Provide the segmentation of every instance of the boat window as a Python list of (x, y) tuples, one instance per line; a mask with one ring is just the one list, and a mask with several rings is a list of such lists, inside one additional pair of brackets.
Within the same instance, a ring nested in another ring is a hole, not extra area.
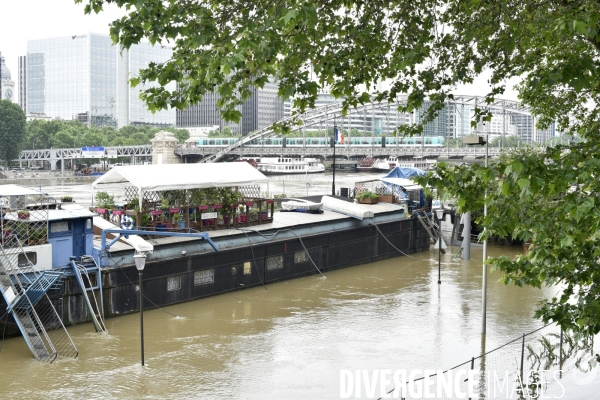
[(294, 262), (297, 263), (306, 262), (307, 260), (307, 255), (305, 251), (303, 250), (304, 251), (299, 251), (295, 252), (294, 257)]
[(87, 219), (86, 222), (86, 230), (88, 230), (92, 229), (92, 223), (91, 219)]
[(37, 253), (35, 252), (27, 252), (25, 253), (19, 253), (18, 256), (18, 265), (21, 269), (30, 265), (29, 262), (33, 265), (37, 265)]
[(171, 291), (180, 290), (181, 286), (180, 276), (169, 276), (167, 282), (167, 291)]
[(208, 269), (210, 270), (196, 271), (194, 274), (194, 285), (196, 286), (214, 282), (214, 270), (212, 269)]
[(278, 255), (280, 256), (276, 256), (267, 258), (267, 270), (272, 270), (279, 269), (283, 268), (283, 255)]
[(251, 273), (251, 262), (245, 262), (244, 265), (244, 275), (250, 275)]
[(60, 221), (56, 222), (52, 222), (50, 225), (50, 232), (54, 233), (61, 232), (69, 232), (70, 230), (70, 225), (69, 221)]

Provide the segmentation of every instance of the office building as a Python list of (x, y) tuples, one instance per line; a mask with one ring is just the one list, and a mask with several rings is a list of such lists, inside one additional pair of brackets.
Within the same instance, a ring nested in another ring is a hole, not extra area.
[(216, 89), (211, 93), (206, 93), (199, 104), (189, 106), (186, 110), (177, 112), (177, 128), (200, 127), (207, 127), (218, 126), (221, 131), (228, 126), (235, 135), (245, 135), (265, 127), (269, 126), (283, 118), (284, 112), (284, 108), (283, 101), (277, 96), (278, 86), (272, 82), (267, 82), (263, 88), (251, 88), (252, 94), (243, 104), (236, 108), (243, 114), (239, 124), (225, 121), (221, 118), (221, 112), (217, 107), (217, 103), (220, 97)]
[(43, 114), (50, 117), (68, 120), (77, 119), (89, 126), (110, 127), (118, 128), (130, 124), (140, 124), (156, 126), (173, 126), (175, 122), (175, 110), (166, 110), (153, 114), (144, 107), (139, 99), (139, 93), (144, 87), (129, 88), (127, 81), (138, 74), (140, 68), (147, 66), (152, 61), (161, 62), (171, 57), (172, 52), (170, 48), (145, 44), (135, 45), (127, 52), (121, 53), (108, 36), (92, 33), (81, 35), (28, 41), (28, 47), (24, 70), (25, 84), (23, 97), (27, 114)]

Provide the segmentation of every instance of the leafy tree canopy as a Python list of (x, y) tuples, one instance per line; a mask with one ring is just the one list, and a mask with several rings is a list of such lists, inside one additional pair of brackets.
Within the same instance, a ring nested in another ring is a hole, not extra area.
[(8, 161), (18, 157), (21, 150), (21, 144), (25, 135), (25, 130), (26, 118), (24, 113), (18, 105), (8, 100), (0, 100), (0, 158), (2, 158), (7, 166)]
[[(144, 90), (142, 96), (151, 109), (181, 108), (201, 100), (203, 95), (217, 89), (224, 118), (240, 122), (239, 105), (250, 95), (252, 86), (261, 87), (274, 76), (282, 98), (294, 98), (294, 108), (300, 112), (314, 106), (319, 90), (326, 87), (336, 98), (343, 98), (343, 110), (372, 100), (384, 102), (407, 96), (399, 112), (410, 112), (429, 102), (421, 125), (435, 117), (458, 84), (470, 83), (482, 73), (488, 73), (490, 89), (485, 101), (477, 105), (474, 123), (492, 120), (486, 107), (503, 93), (508, 79), (519, 78), (519, 97), (536, 115), (539, 129), (556, 120), (558, 129), (578, 135), (584, 142), (569, 147), (527, 148), (506, 155), (490, 167), (460, 168), (438, 163), (438, 175), (425, 178), (422, 183), (434, 184), (442, 195), (455, 197), (462, 210), (481, 208), (486, 201), (491, 213), (480, 223), (487, 228), (486, 233), (532, 240), (531, 252), (514, 260), (502, 258), (490, 262), (505, 272), (505, 281), (531, 285), (560, 284), (561, 294), (540, 305), (537, 315), (547, 321), (554, 321), (587, 335), (600, 332), (600, 237), (600, 186), (599, 100), (600, 90), (600, 2), (596, 0), (391, 0), (319, 0), (248, 1), (244, 0), (74, 0), (86, 4), (86, 12), (100, 12), (104, 4), (112, 3), (125, 8), (129, 14), (111, 24), (112, 40), (127, 48), (146, 37), (150, 42), (173, 46), (173, 59), (142, 70), (133, 83), (156, 82), (160, 85)], [(401, 130), (416, 133), (422, 126), (405, 126)], [(178, 89), (169, 92), (164, 85), (176, 81)], [(379, 82), (386, 82), (386, 90), (373, 90)]]
[(181, 144), (190, 137), (188, 129), (164, 128), (154, 128), (147, 126), (141, 126), (129, 125), (116, 130), (110, 127), (99, 128), (94, 126), (90, 128), (76, 120), (69, 121), (57, 120), (46, 121), (41, 119), (27, 122), (25, 130), (25, 137), (19, 150), (23, 149), (60, 148), (71, 148), (87, 146), (119, 146), (148, 145), (156, 133), (162, 130), (171, 131)]

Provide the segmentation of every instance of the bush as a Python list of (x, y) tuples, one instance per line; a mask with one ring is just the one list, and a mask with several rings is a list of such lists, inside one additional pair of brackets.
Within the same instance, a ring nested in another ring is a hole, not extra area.
[(356, 194), (356, 198), (360, 200), (367, 199), (377, 199), (379, 196), (375, 193), (369, 191), (365, 191), (363, 192), (362, 192), (357, 195)]

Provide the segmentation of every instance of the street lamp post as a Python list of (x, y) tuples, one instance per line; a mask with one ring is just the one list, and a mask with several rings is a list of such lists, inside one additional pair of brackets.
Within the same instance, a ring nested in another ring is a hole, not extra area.
[(438, 284), (441, 284), (441, 257), (442, 251), (445, 255), (445, 250), (442, 250), (442, 242), (441, 227), (441, 223), (444, 211), (442, 208), (435, 210), (436, 219), (437, 219), (439, 233), (438, 236)]
[(338, 136), (338, 129), (336, 125), (335, 124), (335, 115), (334, 118), (334, 129), (333, 136), (332, 141), (333, 139), (333, 168), (332, 189), (332, 196), (335, 196), (335, 178), (336, 158), (336, 143)]
[[(486, 263), (487, 257), (487, 238), (485, 238), (483, 245), (483, 262), (482, 285), (482, 334), (486, 334), (486, 318), (487, 296), (487, 267)], [(489, 134), (486, 134), (485, 151), (485, 167), (488, 168), (488, 150)], [(486, 188), (484, 195), (484, 220), (487, 216), (487, 205), (486, 198), (488, 193)], [(484, 238), (486, 228), (484, 226)]]
[(139, 290), (140, 326), (141, 348), (141, 365), (144, 366), (144, 342), (143, 319), (143, 287), (142, 282), (143, 270), (145, 266), (146, 256), (144, 253), (137, 253), (134, 256), (133, 255), (136, 267), (139, 273)]

